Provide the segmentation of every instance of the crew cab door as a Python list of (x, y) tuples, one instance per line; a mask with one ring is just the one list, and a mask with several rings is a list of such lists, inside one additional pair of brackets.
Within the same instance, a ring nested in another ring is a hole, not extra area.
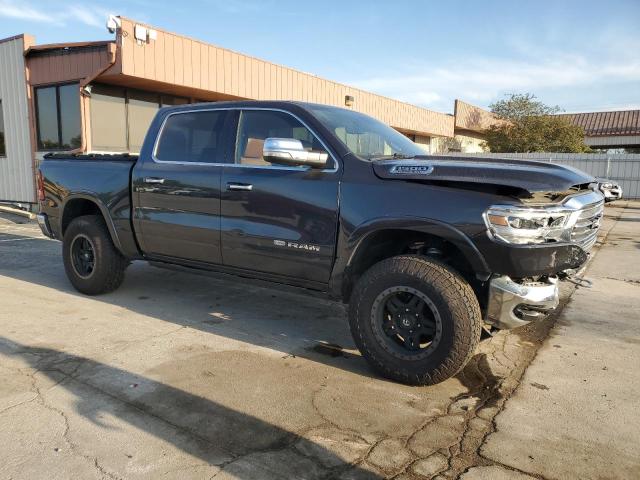
[(334, 256), (338, 221), (338, 203), (340, 170), (335, 158), (330, 157), (332, 165), (324, 170), (276, 165), (265, 161), (262, 154), (264, 139), (271, 137), (300, 139), (306, 148), (321, 151), (329, 151), (320, 139), (299, 119), (288, 112), (265, 109), (244, 109), (239, 112), (234, 163), (223, 167), (222, 178), (221, 222), (223, 263), (227, 266), (296, 279), (300, 282), (323, 283), (329, 280)]
[(230, 158), (232, 150), (228, 135), (232, 134), (229, 122), (231, 116), (227, 110), (193, 110), (173, 112), (165, 119), (152, 153), (145, 156), (143, 162), (138, 162), (133, 171), (134, 223), (138, 240), (145, 255), (150, 258), (165, 258), (221, 264), (220, 220), (220, 195), (221, 165)]

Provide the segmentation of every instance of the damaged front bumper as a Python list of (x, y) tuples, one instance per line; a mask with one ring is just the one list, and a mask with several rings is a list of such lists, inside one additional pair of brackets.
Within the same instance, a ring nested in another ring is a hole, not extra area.
[(506, 275), (493, 278), (490, 282), (486, 322), (500, 329), (509, 329), (525, 325), (535, 320), (541, 319), (556, 308), (559, 303), (559, 290), (556, 278), (551, 277), (543, 281), (517, 283)]

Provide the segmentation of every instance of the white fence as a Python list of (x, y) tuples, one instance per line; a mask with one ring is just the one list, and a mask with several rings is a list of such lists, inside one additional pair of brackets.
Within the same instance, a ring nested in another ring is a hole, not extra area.
[(563, 153), (457, 153), (452, 152), (444, 155), (487, 158), (503, 158), (544, 161), (565, 165), (580, 169), (596, 177), (607, 178), (618, 183), (623, 187), (623, 198), (640, 198), (640, 154), (585, 154)]

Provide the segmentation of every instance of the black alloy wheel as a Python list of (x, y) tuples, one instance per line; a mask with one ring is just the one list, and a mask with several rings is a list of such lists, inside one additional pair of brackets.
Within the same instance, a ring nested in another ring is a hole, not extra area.
[(110, 234), (103, 218), (97, 215), (83, 215), (72, 220), (64, 233), (62, 253), (65, 271), (72, 285), (79, 291), (88, 295), (96, 295), (113, 291), (123, 282), (125, 270), (129, 262), (115, 247)]
[(429, 257), (414, 255), (401, 255), (382, 260), (371, 267), (358, 279), (349, 301), (349, 320), (352, 334), (357, 347), (371, 366), (385, 377), (412, 385), (431, 385), (444, 381), (459, 372), (472, 356), (480, 338), (482, 326), (482, 315), (476, 293), (463, 276), (449, 266)]
[(74, 239), (71, 246), (72, 265), (77, 275), (85, 279), (91, 277), (95, 268), (95, 247), (89, 238), (83, 234), (78, 234)]
[(438, 345), (442, 336), (442, 321), (439, 313), (433, 301), (424, 293), (414, 288), (407, 286), (395, 286), (382, 291), (374, 300), (371, 312), (371, 319), (373, 330), (383, 346), (389, 353), (401, 359), (416, 360), (427, 357)]

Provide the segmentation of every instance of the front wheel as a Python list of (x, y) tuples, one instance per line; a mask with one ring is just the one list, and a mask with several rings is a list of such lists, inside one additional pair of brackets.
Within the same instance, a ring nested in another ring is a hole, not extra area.
[(75, 218), (70, 224), (65, 232), (63, 240), (63, 261), (67, 276), (74, 287), (82, 293), (89, 295), (96, 295), (113, 291), (119, 287), (124, 278), (124, 273), (128, 262), (115, 247), (102, 217), (95, 215), (88, 215)]
[(350, 301), (349, 316), (351, 331), (358, 348), (374, 368), (384, 376), (400, 382), (415, 385), (431, 385), (439, 383), (456, 374), (471, 358), (479, 341), (482, 324), (480, 309), (475, 293), (467, 282), (447, 266), (426, 257), (408, 255), (393, 257), (382, 261), (370, 268), (357, 283)]

